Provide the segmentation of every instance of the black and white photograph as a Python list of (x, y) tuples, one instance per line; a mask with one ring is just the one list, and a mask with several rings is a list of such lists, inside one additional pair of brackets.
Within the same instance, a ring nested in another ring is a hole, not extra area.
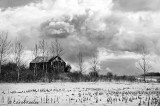
[(160, 0), (0, 0), (0, 106), (160, 106)]

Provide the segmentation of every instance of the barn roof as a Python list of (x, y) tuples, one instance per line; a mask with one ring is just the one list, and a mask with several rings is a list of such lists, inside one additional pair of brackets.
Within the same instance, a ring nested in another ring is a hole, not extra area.
[(59, 56), (51, 57), (47, 57), (39, 56), (37, 57), (30, 62), (31, 63), (37, 63), (48, 62), (52, 59), (55, 59), (57, 57), (61, 59), (63, 61)]
[(45, 57), (39, 56), (37, 57), (30, 62), (31, 63), (38, 63), (43, 62), (47, 62), (53, 57)]

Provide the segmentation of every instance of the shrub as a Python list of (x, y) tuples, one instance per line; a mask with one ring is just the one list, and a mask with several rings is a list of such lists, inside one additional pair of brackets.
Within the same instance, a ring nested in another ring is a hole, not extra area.
[(160, 83), (160, 78), (159, 79), (158, 77), (157, 82)]
[(68, 76), (72, 82), (75, 82), (82, 81), (83, 77), (83, 74), (80, 72), (75, 72), (77, 71), (73, 72), (72, 72), (68, 74)]
[(110, 72), (108, 72), (106, 76), (109, 81), (111, 81), (113, 78), (113, 74)]
[(113, 74), (110, 72), (108, 72), (106, 76), (108, 78), (113, 78)]
[(135, 76), (127, 76), (127, 81), (131, 81), (132, 82), (136, 80)]
[(91, 71), (89, 74), (91, 81), (97, 81), (99, 77), (99, 73), (96, 71)]
[(70, 72), (71, 68), (71, 66), (69, 65), (67, 65), (64, 71), (66, 72)]

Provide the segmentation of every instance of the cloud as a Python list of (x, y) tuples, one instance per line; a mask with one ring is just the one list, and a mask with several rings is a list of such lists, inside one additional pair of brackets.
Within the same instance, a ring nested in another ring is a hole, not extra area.
[(74, 30), (73, 26), (68, 23), (69, 22), (61, 21), (57, 21), (53, 19), (51, 21), (47, 21), (41, 24), (41, 26), (40, 31), (42, 35), (41, 36), (45, 38), (48, 38), (46, 37), (51, 38), (65, 38), (71, 34)]
[(135, 62), (138, 60), (132, 59), (109, 59), (107, 60), (99, 65), (101, 65), (101, 72), (99, 72), (105, 74), (109, 71), (107, 70), (106, 69), (106, 68), (110, 68), (112, 71), (112, 73), (120, 75), (139, 75), (137, 74), (142, 73), (140, 72), (135, 67)]
[(4, 8), (5, 9), (11, 7), (23, 6), (28, 4), (31, 3), (40, 1), (38, 0), (14, 0), (16, 1), (8, 0), (0, 0), (0, 8)]
[(124, 51), (126, 52), (118, 51), (107, 50), (104, 48), (99, 48), (98, 51), (98, 55), (99, 61), (103, 62), (104, 61), (108, 60), (109, 59), (136, 59), (134, 60), (141, 58), (141, 55), (133, 52)]
[(113, 0), (114, 4), (114, 9), (128, 12), (132, 11), (131, 12), (146, 11), (159, 11), (160, 9), (159, 4), (160, 6), (160, 1), (158, 0), (153, 0), (155, 1), (151, 0)]

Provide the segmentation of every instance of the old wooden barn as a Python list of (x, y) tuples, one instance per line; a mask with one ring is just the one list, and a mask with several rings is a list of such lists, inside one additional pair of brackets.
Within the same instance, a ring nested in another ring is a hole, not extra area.
[(35, 70), (33, 69), (40, 70), (46, 70), (60, 73), (67, 72), (69, 72), (71, 68), (72, 67), (68, 67), (62, 58), (58, 56), (52, 57), (45, 57), (39, 56), (37, 57), (30, 62), (30, 70)]

